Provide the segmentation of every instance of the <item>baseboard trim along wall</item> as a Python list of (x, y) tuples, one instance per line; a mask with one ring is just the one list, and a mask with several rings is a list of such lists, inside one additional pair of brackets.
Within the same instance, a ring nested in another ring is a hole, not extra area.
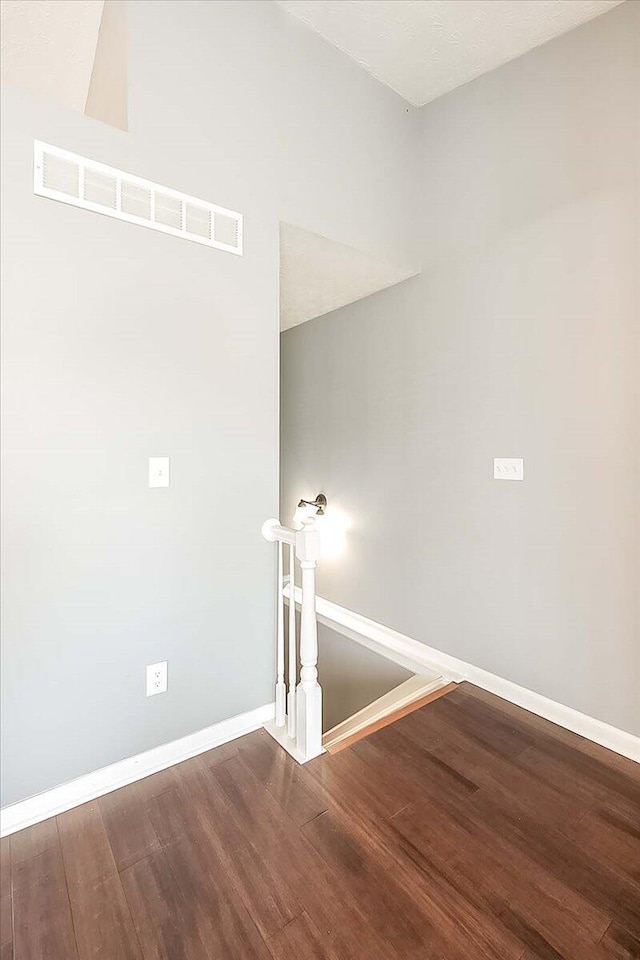
[(37, 823), (185, 760), (258, 729), (275, 716), (275, 703), (270, 703), (253, 710), (219, 722), (194, 733), (102, 768), (24, 800), (5, 807), (0, 811), (0, 836), (6, 836)]
[[(466, 680), (508, 701), (634, 761), (640, 762), (640, 738), (550, 699), (510, 681), (436, 649), (318, 596), (316, 600), (318, 620), (330, 628), (415, 673), (434, 670), (450, 681), (460, 682)], [(295, 587), (296, 605), (301, 603), (301, 589)], [(287, 600), (289, 588), (285, 587)]]
[[(317, 614), (319, 622), (415, 673), (438, 671), (446, 680), (458, 682), (466, 680), (502, 698), (634, 761), (640, 762), (640, 738), (543, 696), (519, 685), (429, 646), (325, 599), (317, 596)], [(5, 807), (0, 812), (0, 836), (6, 836), (253, 731), (272, 720), (275, 714), (274, 702), (225, 720), (187, 736), (97, 770), (32, 797)], [(295, 595), (297, 605), (301, 600), (301, 591), (296, 586)]]

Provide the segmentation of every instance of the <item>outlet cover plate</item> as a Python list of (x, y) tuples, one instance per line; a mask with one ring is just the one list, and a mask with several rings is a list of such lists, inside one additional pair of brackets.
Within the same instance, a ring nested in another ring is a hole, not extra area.
[(169, 487), (170, 483), (170, 462), (169, 457), (149, 457), (149, 488), (156, 488)]
[(149, 697), (166, 692), (168, 688), (168, 661), (162, 661), (147, 666), (146, 671), (146, 696)]
[(493, 475), (494, 479), (518, 481), (523, 481), (524, 477), (523, 458), (494, 458), (494, 470)]

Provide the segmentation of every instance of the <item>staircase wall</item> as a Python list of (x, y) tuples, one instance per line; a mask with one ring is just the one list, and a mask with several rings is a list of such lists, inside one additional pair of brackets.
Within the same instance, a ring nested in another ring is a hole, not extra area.
[[(318, 592), (323, 597), (547, 697), (634, 734), (640, 734), (640, 590), (639, 280), (639, 179), (640, 3), (625, 4), (422, 108), (421, 189), (415, 208), (420, 227), (421, 276), (282, 334), (282, 516), (289, 516), (300, 493), (321, 491), (351, 522), (344, 553), (319, 567)], [(492, 459), (524, 457), (525, 483), (493, 481)]]

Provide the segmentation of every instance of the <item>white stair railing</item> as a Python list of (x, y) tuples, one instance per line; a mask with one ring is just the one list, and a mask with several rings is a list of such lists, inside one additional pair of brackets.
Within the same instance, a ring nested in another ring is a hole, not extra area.
[[(283, 526), (275, 519), (266, 521), (261, 530), (266, 541), (277, 543), (277, 587), (275, 721), (266, 728), (290, 754), (303, 763), (322, 753), (322, 692), (318, 679), (317, 664), (318, 654), (315, 579), (315, 571), (320, 552), (320, 536), (313, 515), (302, 516), (302, 529), (296, 530)], [(283, 559), (284, 543), (289, 546), (288, 582), (292, 591), (295, 586), (295, 557), (300, 563), (302, 596), (300, 628), (300, 680), (297, 684), (297, 647), (295, 602), (289, 602), (288, 672), (288, 691), (285, 682), (284, 592), (285, 578)]]
[[(296, 612), (295, 600), (289, 603), (289, 689), (287, 699), (287, 706), (288, 736), (293, 742), (296, 738), (296, 696), (297, 672)], [(289, 582), (292, 595), (294, 595), (295, 587), (295, 549), (294, 544), (289, 544)]]
[[(283, 603), (277, 602), (277, 623), (276, 664), (277, 676), (275, 694), (275, 707), (276, 723), (279, 728), (285, 724), (286, 710), (286, 690), (284, 678), (285, 657), (284, 652), (284, 614)], [(283, 568), (283, 542), (278, 540), (277, 547), (277, 584), (282, 584), (284, 579)]]

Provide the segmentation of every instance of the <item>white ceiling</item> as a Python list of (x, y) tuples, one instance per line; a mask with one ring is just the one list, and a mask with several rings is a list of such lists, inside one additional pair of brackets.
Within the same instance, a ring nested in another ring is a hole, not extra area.
[(624, 0), (276, 0), (281, 7), (347, 54), (379, 80), (415, 106), (420, 106), (611, 9)]
[(104, 4), (104, 0), (2, 0), (0, 5), (1, 33), (2, 82), (23, 87), (38, 95), (45, 96), (75, 110), (84, 111), (89, 87)]
[(312, 233), (295, 226), (282, 223), (280, 227), (280, 307), (281, 329), (285, 330), (400, 282), (415, 274), (415, 270), (396, 266), (359, 250)]

